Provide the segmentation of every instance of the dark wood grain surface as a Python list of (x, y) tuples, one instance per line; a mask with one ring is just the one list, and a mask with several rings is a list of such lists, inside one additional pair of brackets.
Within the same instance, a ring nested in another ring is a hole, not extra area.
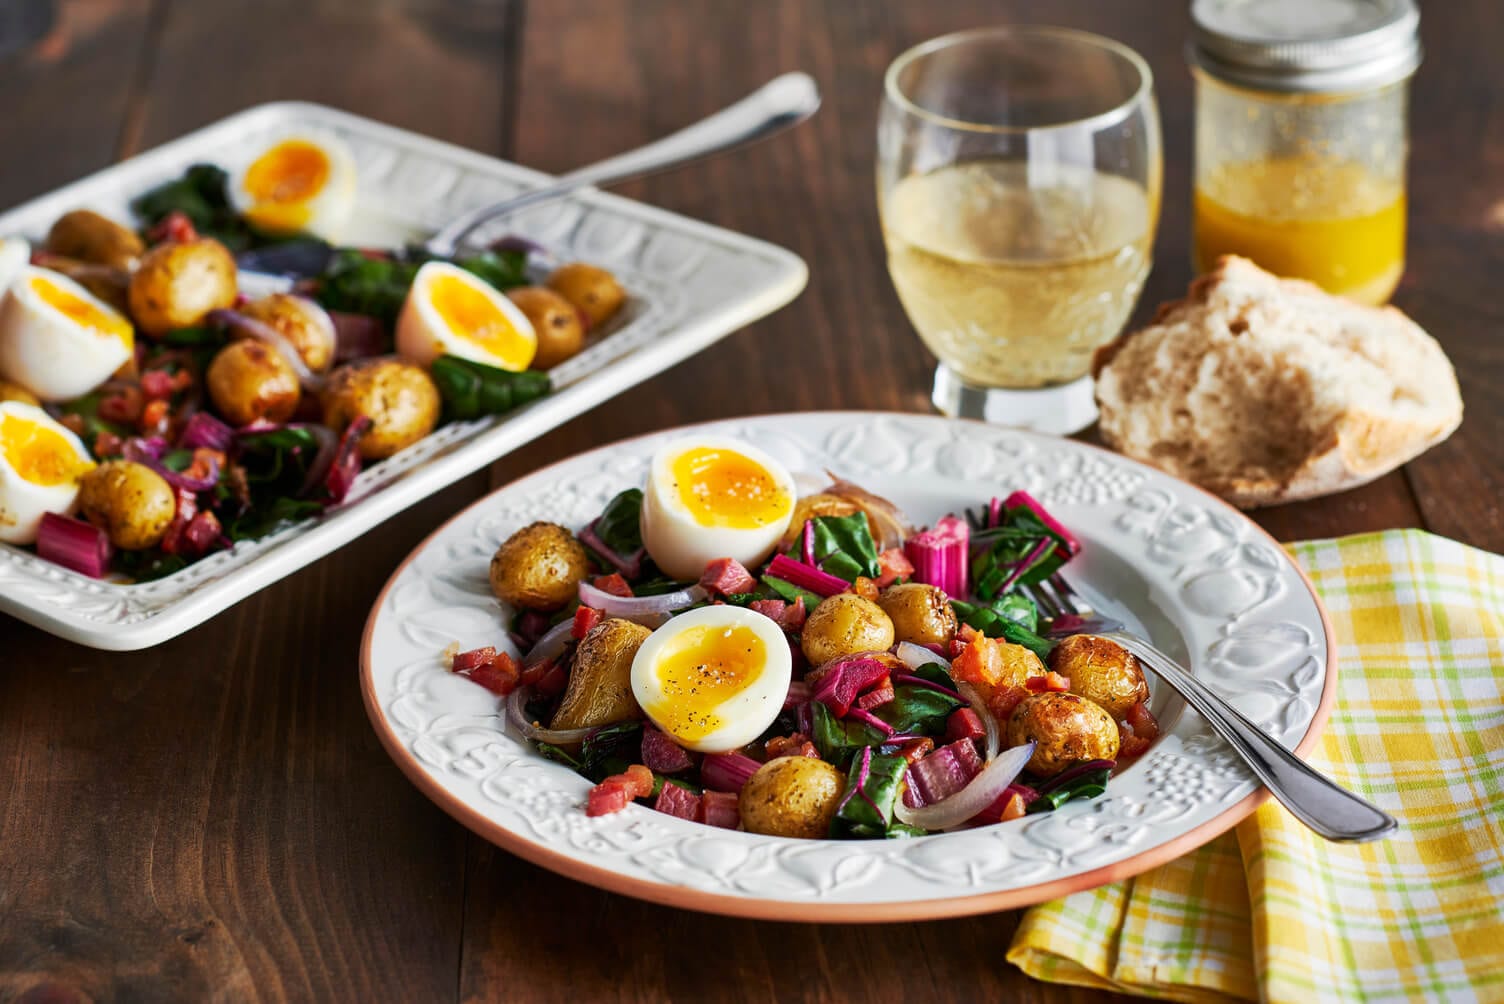
[[(1181, 53), (1186, 13), (1178, 0), (949, 0), (944, 4), (832, 1), (619, 0), (62, 0), (50, 35), (0, 66), (0, 205), (10, 205), (251, 104), (284, 97), (317, 100), (547, 170), (561, 170), (646, 141), (732, 101), (777, 72), (801, 67), (818, 77), (827, 98), (820, 116), (794, 134), (744, 153), (624, 187), (624, 193), (791, 247), (811, 264), (810, 287), (795, 304), (427, 500), (347, 547), (176, 640), (146, 652), (110, 655), (71, 645), (9, 619), (0, 620), (0, 1000), (410, 1000), (1065, 1001), (1095, 996), (1032, 982), (1002, 961), (1017, 914), (875, 928), (765, 923), (693, 915), (606, 894), (531, 866), (473, 837), (423, 799), (380, 750), (362, 710), (355, 668), (359, 630), (382, 581), (424, 534), (466, 503), (540, 465), (625, 435), (742, 413), (852, 407), (925, 411), (931, 361), (909, 329), (886, 277), (873, 202), (873, 129), (883, 66), (905, 46), (948, 30), (1004, 21), (1054, 21), (1112, 34), (1142, 51), (1156, 71), (1166, 139), (1166, 196), (1153, 273), (1140, 311), (1178, 294), (1187, 280), (1190, 88)], [(1402, 471), (1342, 496), (1256, 514), (1282, 540), (1415, 525), (1504, 551), (1504, 107), (1504, 6), (1489, 0), (1450, 0), (1425, 6), (1427, 61), (1414, 87), (1410, 268), (1395, 300), (1440, 339), (1458, 366), (1468, 413), (1460, 433)]]

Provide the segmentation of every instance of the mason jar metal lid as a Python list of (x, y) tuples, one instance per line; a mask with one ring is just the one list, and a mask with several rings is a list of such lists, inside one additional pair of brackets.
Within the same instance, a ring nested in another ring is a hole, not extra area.
[(1383, 86), (1409, 77), (1421, 62), (1421, 49), (1418, 36), (1419, 12), (1413, 0), (1192, 0), (1193, 37), (1188, 51), (1191, 62), (1212, 76), (1228, 82), (1259, 89), (1295, 93), (1350, 93)]

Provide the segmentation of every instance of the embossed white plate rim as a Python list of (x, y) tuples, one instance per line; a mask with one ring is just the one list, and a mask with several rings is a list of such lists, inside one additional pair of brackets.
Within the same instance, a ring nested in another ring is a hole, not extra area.
[[(453, 517), (418, 546), (392, 575), (373, 608), (362, 639), (361, 685), (368, 714), (385, 749), (426, 796), (478, 835), (541, 866), (601, 888), (683, 908), (768, 919), (832, 922), (883, 922), (946, 917), (1020, 907), (1129, 877), (1198, 847), (1244, 819), (1269, 795), (1190, 712), (1173, 717), (1164, 743), (1114, 781), (1114, 789), (1137, 788), (1174, 810), (1164, 821), (1146, 817), (1137, 832), (1158, 834), (1135, 848), (1122, 835), (1134, 827), (1103, 811), (1115, 795), (997, 827), (904, 841), (792, 841), (703, 827), (634, 806), (615, 816), (589, 821), (581, 809), (588, 782), (530, 752), (502, 733), (498, 713), (466, 717), (475, 688), (445, 673), (436, 656), (424, 656), (402, 668), (388, 602), (397, 587), (434, 588), (416, 567), (432, 553), (447, 568), (455, 551), (437, 551), (512, 496), (554, 485), (590, 464), (628, 463), (649, 453), (655, 441), (699, 430), (749, 435), (808, 426), (859, 437), (871, 429), (949, 430), (951, 447), (1020, 442), (1060, 465), (1107, 471), (1098, 476), (1129, 510), (1156, 493), (1170, 500), (1147, 535), (1148, 547), (1183, 542), (1195, 556), (1178, 569), (1187, 590), (1204, 574), (1237, 576), (1256, 568), (1281, 586), (1224, 623), (1225, 636), (1188, 628), (1196, 645), (1212, 637), (1227, 670), (1283, 659), (1281, 630), (1298, 627), (1308, 633), (1285, 706), (1310, 709), (1268, 724), (1280, 739), (1303, 755), (1316, 743), (1335, 698), (1336, 650), (1329, 619), (1308, 579), (1268, 534), (1219, 499), (1149, 468), (1088, 444), (966, 421), (884, 412), (817, 412), (716, 421), (637, 437), (569, 458), (504, 487)], [(393, 721), (387, 704), (400, 669), (408, 679), (470, 688), (443, 716), (469, 746), (444, 769), (424, 762), (417, 749), (429, 737)], [(1026, 881), (978, 882), (976, 873), (1004, 851), (1047, 849), (1062, 836), (1077, 840), (1080, 866), (1048, 869)], [(1276, 678), (1254, 676), (1220, 688), (1236, 703), (1258, 698)], [(497, 816), (518, 815), (529, 799), (544, 807), (530, 832)], [(726, 878), (750, 860), (763, 870), (752, 888), (726, 885)], [(1258, 608), (1297, 614), (1302, 624), (1248, 618)], [(1207, 550), (1208, 534), (1231, 534), (1232, 551)], [(484, 591), (484, 564), (472, 570), (472, 587)], [(1172, 610), (1188, 624), (1201, 613)], [(1102, 528), (1070, 524), (1092, 537)], [(466, 538), (471, 559), (485, 556)], [(880, 880), (883, 888), (862, 890), (860, 884)], [(418, 737), (412, 746), (398, 733), (404, 730)], [(568, 495), (548, 494), (550, 507)], [(1116, 796), (1132, 811), (1133, 798)], [(472, 598), (473, 613), (487, 608)]]

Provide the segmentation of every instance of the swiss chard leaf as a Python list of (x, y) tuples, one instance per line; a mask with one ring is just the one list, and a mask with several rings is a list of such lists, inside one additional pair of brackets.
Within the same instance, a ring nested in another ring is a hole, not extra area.
[(898, 756), (873, 755), (865, 761), (858, 759), (851, 767), (846, 790), (842, 797), (832, 828), (836, 833), (860, 828), (878, 836), (885, 835), (887, 829), (893, 822), (893, 812), (908, 764), (905, 758)]
[(222, 521), (224, 534), (232, 541), (258, 539), (291, 524), (319, 515), (324, 509), (324, 503), (311, 500), (301, 500), (282, 495), (262, 504), (254, 504), (243, 512)]
[(961, 701), (949, 695), (929, 688), (912, 685), (895, 686), (893, 700), (875, 708), (873, 713), (894, 728), (896, 732), (929, 735), (942, 735), (945, 731), (946, 721), (950, 714), (962, 705)]
[(802, 597), (807, 611), (812, 611), (821, 603), (821, 598), (816, 594), (777, 577), (764, 575), (760, 578), (762, 583), (787, 602), (792, 603)]
[(630, 721), (607, 726), (597, 730), (583, 741), (578, 759), (580, 764), (579, 772), (598, 783), (614, 773), (619, 773), (635, 761), (635, 754), (641, 745), (642, 722)]
[(446, 414), (452, 419), (467, 420), (487, 415), (503, 414), (546, 395), (551, 388), (551, 380), (547, 373), (536, 371), (513, 372), (444, 354), (431, 363), (430, 372), (443, 400)]
[[(317, 298), (328, 309), (372, 316), (391, 326), (395, 322), (418, 270), (434, 257), (421, 253), (404, 253), (391, 257), (372, 257), (357, 249), (341, 248), (332, 254), (321, 276)], [(518, 251), (487, 252), (457, 259), (453, 262), (500, 290), (527, 284), (526, 253)]]
[[(972, 592), (980, 600), (993, 600), (1003, 592), (1044, 580), (1060, 568), (1070, 555), (1067, 543), (1026, 506), (1019, 505), (1003, 511), (1001, 525), (973, 535), (973, 548), (983, 547), (972, 560)], [(1051, 546), (1041, 549), (1043, 542)]]
[(1055, 789), (1041, 795), (1028, 806), (1028, 813), (1051, 811), (1074, 799), (1087, 799), (1096, 797), (1104, 793), (1107, 787), (1111, 772), (1109, 768), (1105, 768), (1086, 773)]
[(595, 532), (602, 542), (620, 555), (631, 555), (643, 546), (640, 525), (640, 515), (643, 499), (643, 492), (635, 487), (621, 492), (608, 502), (595, 524)]
[(228, 195), (228, 175), (222, 168), (209, 164), (196, 164), (189, 167), (182, 176), (151, 189), (132, 201), (131, 210), (140, 221), (144, 230), (149, 230), (173, 212), (180, 212), (190, 220), (200, 235), (218, 239), (232, 251), (239, 251), (258, 243), (259, 237), (246, 223), (230, 202)]
[(188, 563), (187, 559), (180, 555), (166, 553), (157, 548), (135, 551), (119, 550), (115, 552), (111, 564), (114, 570), (119, 571), (134, 581), (143, 582), (164, 578), (186, 567)]
[(527, 285), (529, 281), (526, 270), (528, 253), (518, 250), (486, 251), (476, 255), (456, 259), (455, 264), (481, 278), (497, 289), (504, 289)]
[(822, 702), (811, 702), (813, 721), (813, 734), (811, 738), (822, 758), (828, 762), (843, 768), (849, 764), (853, 756), (865, 747), (879, 745), (883, 738), (882, 734), (872, 727), (860, 722), (839, 720)]
[[(821, 516), (812, 518), (813, 550), (817, 565), (824, 571), (853, 583), (859, 575), (877, 579), (881, 574), (878, 562), (878, 552), (865, 513), (859, 512), (844, 516)], [(787, 555), (796, 560), (802, 560), (803, 543), (800, 535)]]
[(1016, 621), (1001, 615), (991, 607), (972, 604), (953, 599), (952, 607), (960, 621), (990, 637), (1003, 639), (1011, 643), (1021, 645), (1033, 651), (1042, 659), (1047, 658), (1054, 644)]
[(1011, 592), (999, 598), (990, 605), (992, 610), (1002, 618), (1013, 621), (1031, 632), (1038, 632), (1038, 607), (1029, 596), (1020, 592)]

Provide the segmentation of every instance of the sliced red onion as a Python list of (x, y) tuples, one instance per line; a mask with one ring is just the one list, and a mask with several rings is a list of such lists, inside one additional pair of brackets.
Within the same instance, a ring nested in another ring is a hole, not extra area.
[(547, 250), (542, 244), (523, 236), (515, 234), (508, 234), (490, 243), (489, 249), (495, 251), (518, 251), (528, 254), (547, 254)]
[(1001, 726), (977, 691), (971, 684), (958, 681), (955, 688), (970, 704), (972, 710), (981, 720), (986, 733), (985, 738), (985, 761), (989, 763), (998, 756), (1001, 746)]
[(528, 687), (518, 687), (506, 698), (506, 710), (508, 722), (529, 740), (556, 745), (563, 745), (581, 742), (589, 736), (595, 729), (589, 728), (562, 730), (553, 730), (542, 728), (529, 721), (525, 711), (525, 706), (531, 694)]
[(359, 415), (354, 418), (341, 435), (326, 476), (323, 480), (332, 503), (340, 503), (345, 499), (361, 469), (362, 459), (358, 450), (359, 441), (373, 423), (367, 416)]
[(893, 503), (827, 471), (833, 479), (832, 484), (824, 489), (823, 493), (837, 496), (855, 504), (867, 514), (870, 530), (880, 552), (895, 547), (899, 547), (913, 531), (906, 517)]
[(319, 423), (299, 423), (286, 426), (305, 431), (314, 437), (318, 445), (317, 453), (308, 468), (304, 481), (297, 491), (297, 498), (307, 498), (312, 491), (324, 482), (332, 467), (339, 444), (339, 439), (331, 428)]
[(200, 411), (192, 415), (187, 422), (178, 439), (178, 445), (183, 448), (206, 448), (221, 451), (227, 450), (233, 442), (234, 432), (230, 427), (209, 413)]
[(220, 471), (217, 459), (213, 457), (206, 458), (208, 471), (203, 477), (192, 477), (169, 468), (159, 459), (165, 451), (165, 442), (156, 436), (146, 440), (135, 438), (126, 441), (122, 449), (123, 458), (150, 468), (175, 488), (180, 488), (194, 493), (212, 489), (218, 482)]
[(932, 831), (949, 830), (962, 825), (993, 804), (996, 800), (1019, 775), (1032, 757), (1035, 745), (1032, 741), (1003, 752), (995, 758), (962, 790), (939, 802), (917, 808), (908, 807), (901, 798), (895, 804), (895, 814), (903, 823)]
[(273, 347), (297, 374), (300, 382), (305, 390), (316, 392), (323, 387), (324, 377), (313, 372), (290, 341), (272, 326), (237, 310), (223, 308), (210, 311), (205, 318), (209, 324), (227, 328), (233, 333), (257, 339)]
[(707, 598), (708, 592), (697, 584), (686, 589), (660, 595), (641, 597), (620, 597), (597, 588), (586, 581), (581, 581), (578, 588), (578, 596), (582, 604), (597, 609), (610, 616), (647, 623), (649, 621), (658, 622), (674, 611), (690, 606)]
[(641, 573), (642, 560), (646, 553), (644, 548), (638, 548), (632, 555), (624, 557), (608, 546), (599, 536), (596, 530), (599, 518), (577, 533), (580, 541), (593, 550), (614, 567), (616, 571), (629, 581), (637, 578)]
[(543, 634), (523, 658), (523, 666), (528, 667), (542, 663), (563, 653), (572, 639), (573, 622), (572, 618), (566, 618)]
[(911, 669), (916, 670), (926, 665), (934, 664), (949, 670), (950, 663), (942, 657), (926, 647), (907, 641), (898, 644), (895, 654), (903, 663)]

